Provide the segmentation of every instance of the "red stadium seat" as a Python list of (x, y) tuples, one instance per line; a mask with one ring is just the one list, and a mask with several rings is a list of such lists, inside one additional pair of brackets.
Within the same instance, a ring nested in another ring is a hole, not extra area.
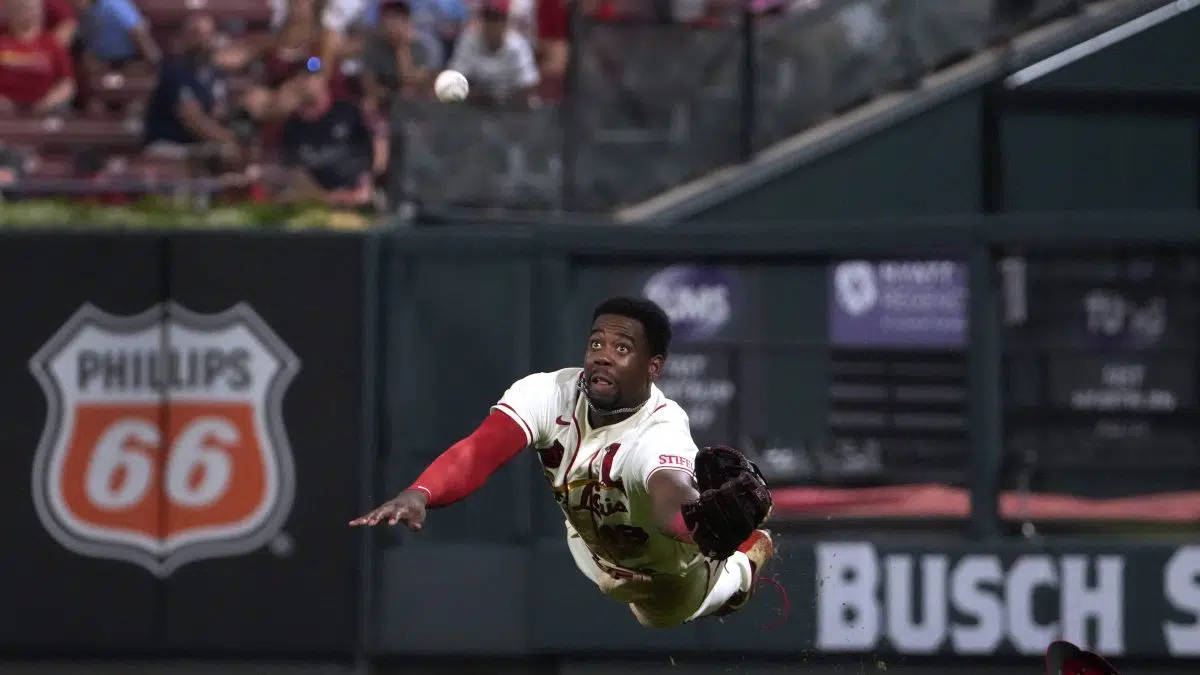
[[(132, 101), (143, 101), (149, 97), (157, 81), (156, 73), (135, 72), (130, 74), (120, 73), (108, 73), (91, 77), (88, 86), (89, 96), (107, 103), (123, 104)], [(235, 95), (244, 91), (252, 84), (250, 78), (242, 76), (230, 77), (230, 91)]]
[(128, 75), (121, 73), (106, 73), (102, 75), (96, 75), (89, 78), (88, 89), (90, 96), (95, 99), (112, 104), (122, 104), (139, 99), (143, 99), (149, 95), (156, 83), (156, 75), (152, 73), (137, 73)]
[(188, 15), (203, 12), (211, 15), (220, 23), (240, 21), (252, 26), (262, 26), (269, 23), (271, 16), (270, 4), (264, 0), (141, 0), (138, 4), (148, 23), (156, 28), (160, 28), (180, 25)]
[(85, 146), (105, 149), (135, 149), (140, 143), (141, 125), (138, 119), (65, 119), (59, 118), (41, 119), (9, 118), (0, 120), (0, 136), (7, 144), (28, 146), (42, 150), (71, 151)]

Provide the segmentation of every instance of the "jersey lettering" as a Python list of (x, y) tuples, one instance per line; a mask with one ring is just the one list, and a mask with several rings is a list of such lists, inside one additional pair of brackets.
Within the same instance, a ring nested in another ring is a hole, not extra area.
[(689, 471), (693, 471), (693, 464), (691, 460), (683, 456), (675, 455), (662, 454), (658, 456), (658, 462), (660, 466), (677, 467)]
[(606, 524), (599, 527), (597, 532), (601, 547), (618, 559), (626, 560), (639, 558), (644, 555), (650, 538), (648, 533), (642, 528), (624, 524), (610, 525)]
[(599, 484), (594, 482), (588, 482), (580, 491), (578, 504), (572, 508), (577, 511), (584, 511), (600, 518), (606, 518), (610, 516), (629, 512), (628, 505), (619, 498), (613, 498), (609, 496), (608, 491)]

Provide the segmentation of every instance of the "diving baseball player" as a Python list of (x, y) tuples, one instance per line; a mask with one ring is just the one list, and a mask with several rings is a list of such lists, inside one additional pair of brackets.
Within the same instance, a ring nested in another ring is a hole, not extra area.
[(536, 451), (554, 495), (565, 515), (568, 546), (579, 569), (609, 596), (628, 605), (639, 622), (648, 627), (672, 627), (701, 617), (726, 615), (743, 607), (753, 592), (755, 580), (775, 551), (770, 534), (759, 528), (769, 515), (772, 499), (760, 471), (735, 449), (720, 446), (698, 450), (691, 437), (687, 414), (652, 383), (662, 374), (670, 342), (670, 321), (659, 306), (645, 299), (613, 298), (599, 304), (594, 313), (583, 366), (528, 376), (512, 384), (479, 427), (436, 459), (409, 488), (350, 525), (405, 524), (413, 531), (422, 529), (427, 509), (448, 506), (476, 491), (492, 473), (529, 446)]

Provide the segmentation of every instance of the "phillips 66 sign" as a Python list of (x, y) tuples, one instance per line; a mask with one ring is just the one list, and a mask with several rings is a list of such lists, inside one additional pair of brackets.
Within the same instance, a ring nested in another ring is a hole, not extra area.
[(114, 316), (87, 304), (75, 313), (31, 360), (30, 366), (47, 399), (47, 417), (33, 468), (32, 483), (36, 511), (44, 527), (61, 545), (78, 554), (132, 562), (163, 578), (192, 560), (245, 554), (262, 546), (278, 534), (288, 516), (294, 496), (293, 460), (282, 418), (282, 398), (300, 366), (297, 357), (248, 305), (240, 304), (218, 314), (200, 315), (168, 302), (134, 316)]

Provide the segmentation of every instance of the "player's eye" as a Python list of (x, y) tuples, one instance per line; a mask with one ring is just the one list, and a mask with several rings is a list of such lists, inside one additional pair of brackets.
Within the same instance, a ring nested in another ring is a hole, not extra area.
[(590, 348), (596, 350), (601, 348), (601, 344), (598, 340), (594, 340), (590, 342)]
[(620, 353), (626, 353), (629, 351), (629, 347), (626, 345), (618, 345), (616, 350)]

